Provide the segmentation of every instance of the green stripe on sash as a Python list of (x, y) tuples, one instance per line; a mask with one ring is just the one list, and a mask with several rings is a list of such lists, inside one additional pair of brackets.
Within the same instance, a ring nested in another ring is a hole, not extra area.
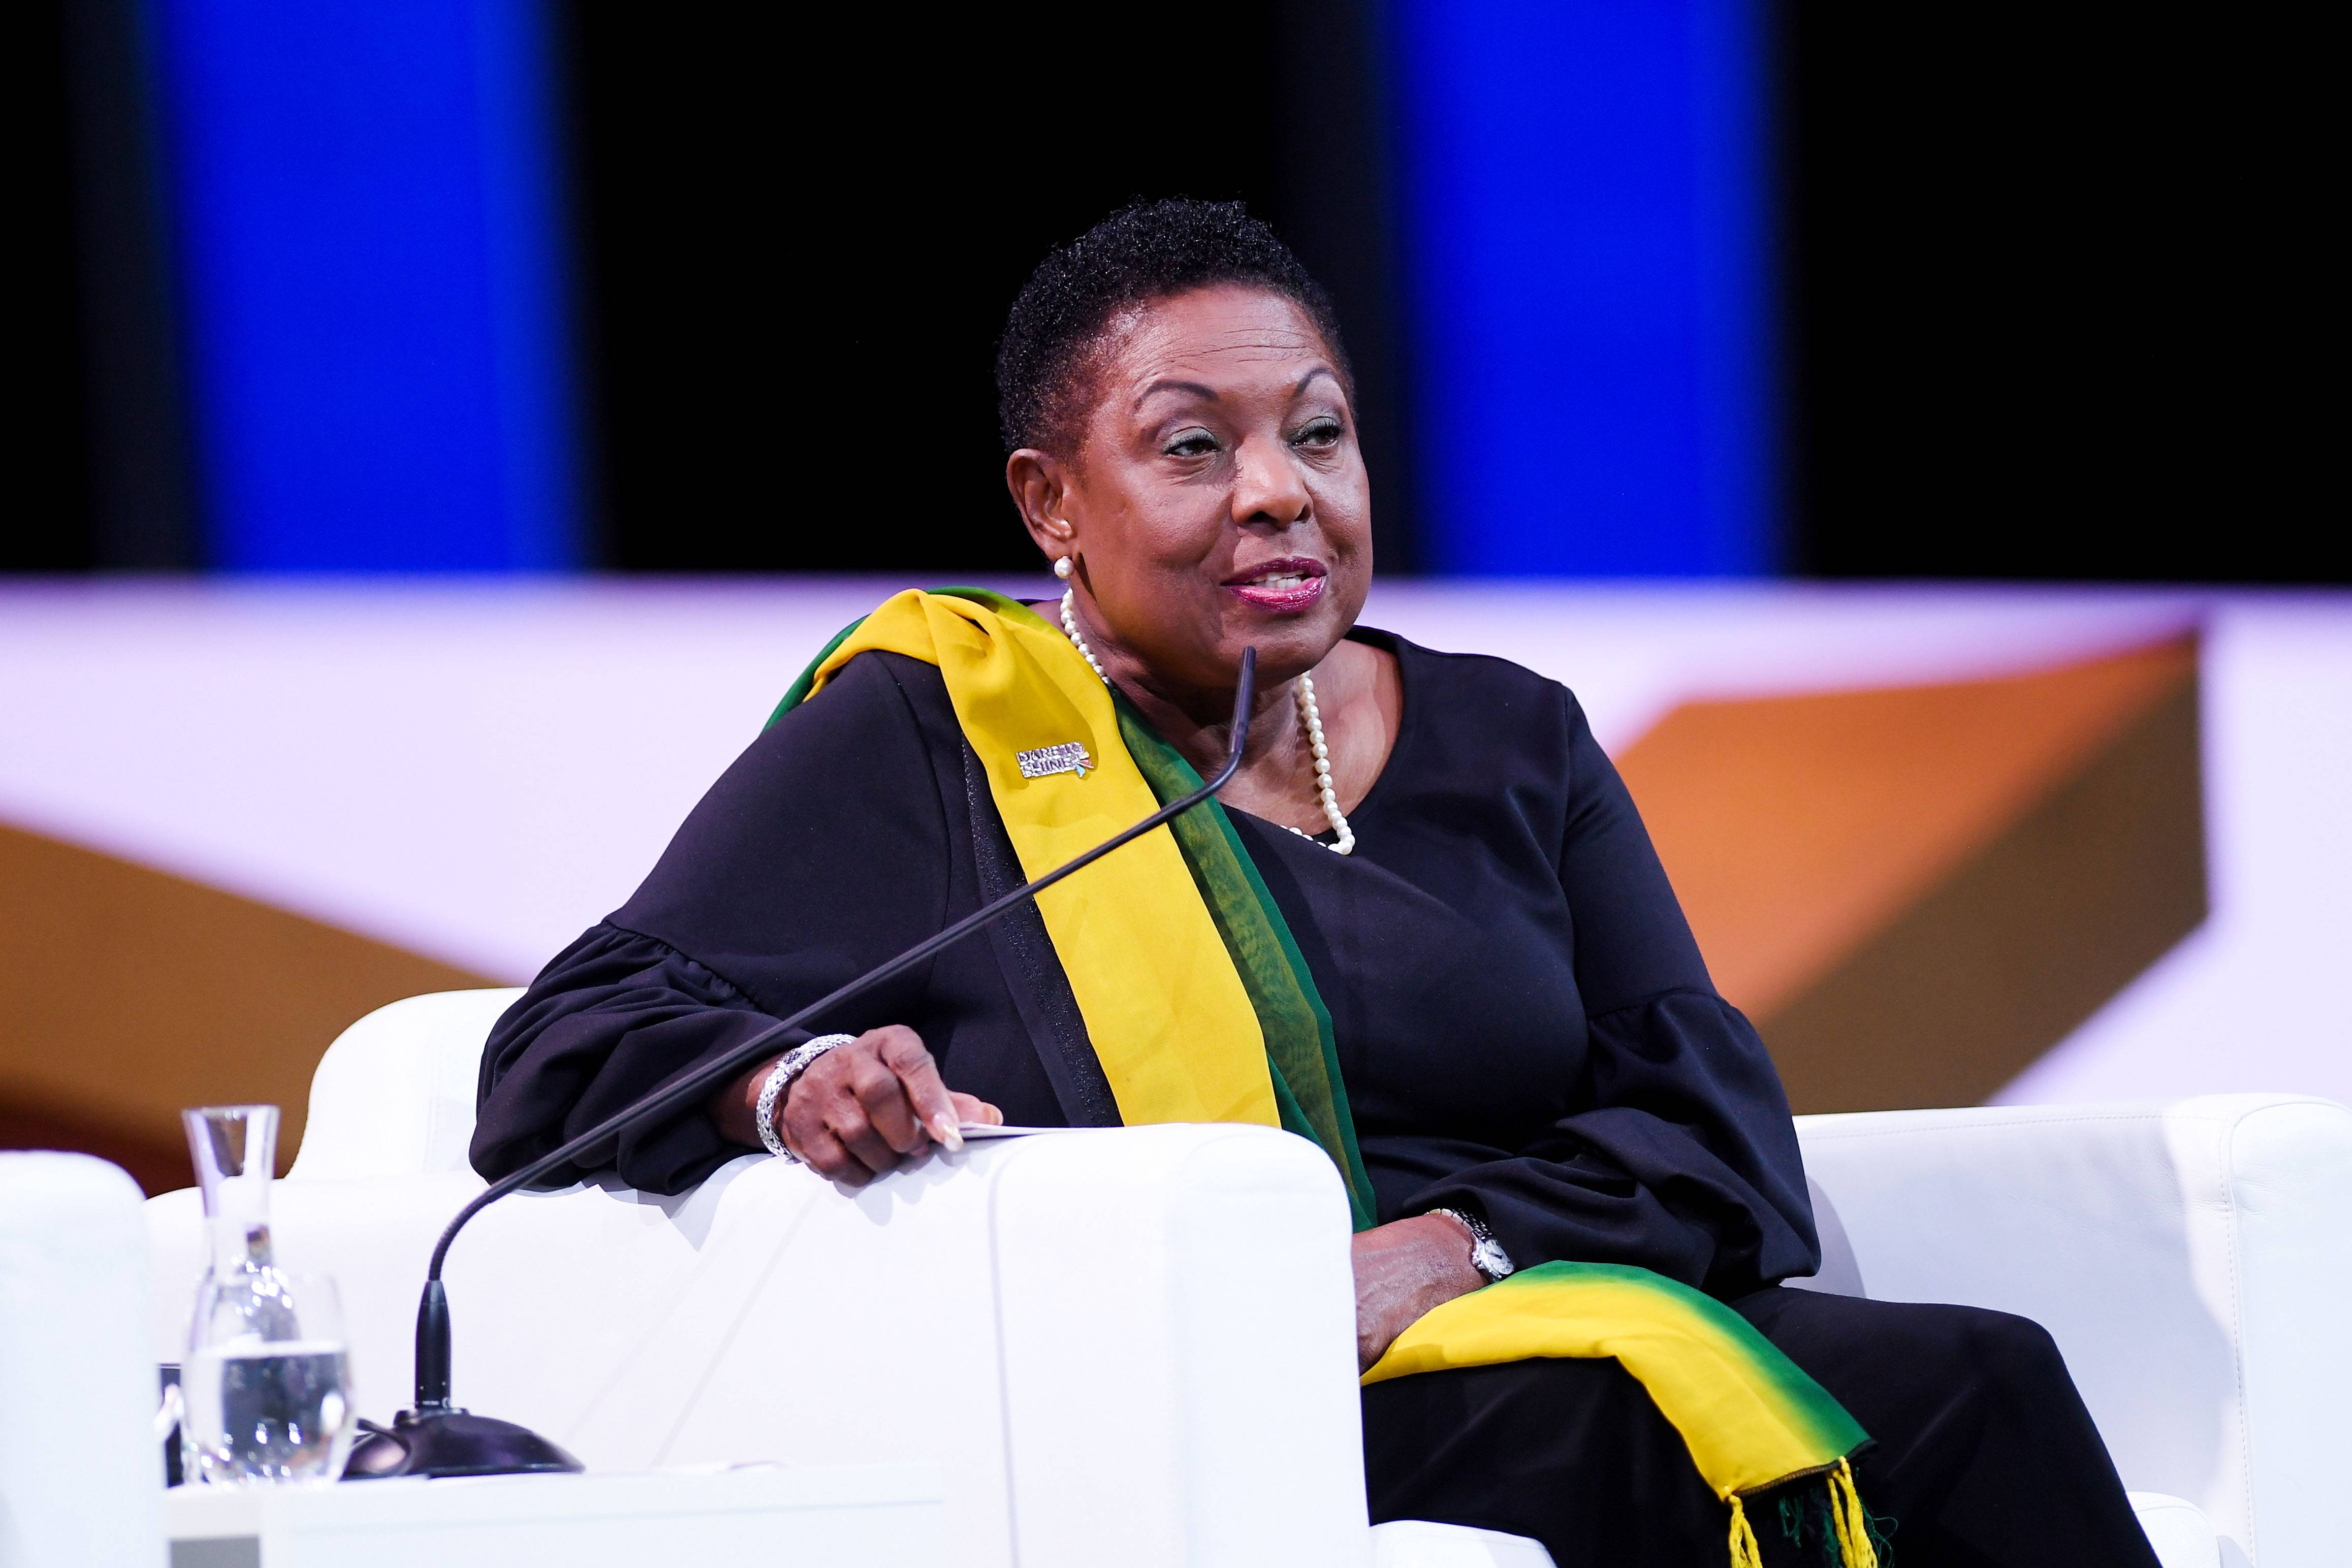
[[(1371, 1186), (1362, 1163), (1328, 1011), (1286, 923), (1220, 802), (1212, 800), (1171, 824), (1204, 902), (1248, 992), (1264, 1033), (1277, 1106), (1285, 1128), (1320, 1145), (1339, 1169), (1348, 1188), (1356, 1230), (1370, 1228), (1377, 1216)], [(1144, 778), (1163, 804), (1199, 789), (1202, 781), (1187, 759), (1144, 721), (1123, 696), (1117, 696), (1121, 735)]]

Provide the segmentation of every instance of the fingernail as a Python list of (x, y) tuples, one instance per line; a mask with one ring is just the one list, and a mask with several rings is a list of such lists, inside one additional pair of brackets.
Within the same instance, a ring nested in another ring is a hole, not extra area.
[(946, 1113), (940, 1113), (931, 1120), (930, 1128), (938, 1142), (950, 1152), (961, 1152), (964, 1141), (954, 1120)]

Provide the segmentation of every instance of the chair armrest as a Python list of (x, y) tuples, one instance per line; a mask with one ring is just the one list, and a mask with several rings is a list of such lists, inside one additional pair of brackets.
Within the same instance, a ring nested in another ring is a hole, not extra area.
[(151, 1427), (161, 1388), (142, 1340), (150, 1274), (139, 1222), (140, 1191), (124, 1171), (82, 1154), (0, 1153), (0, 1563), (102, 1563), (128, 1568), (163, 1568), (162, 1447)]
[[(948, 1480), (948, 1529), (963, 1559), (982, 1564), (1360, 1564), (1367, 1553), (1346, 1197), (1328, 1160), (1305, 1141), (1262, 1127), (1181, 1125), (1066, 1133), (976, 1143), (851, 1191), (765, 1156), (746, 1156), (677, 1199), (601, 1186), (516, 1196), (484, 1212), (453, 1247), (446, 1271), (455, 1333), (454, 1394), (462, 1406), (530, 1425), (603, 1470), (735, 1460), (940, 1462)], [(457, 1173), (366, 1182), (281, 1181), (272, 1207), (279, 1258), (336, 1273), (345, 1298), (361, 1408), (379, 1420), (408, 1401), (415, 1303), (433, 1235), (479, 1183)], [(170, 1194), (151, 1203), (164, 1292), (184, 1299), (199, 1258), (193, 1206)]]
[(2352, 1341), (2341, 1329), (2352, 1290), (2352, 1113), (2329, 1102), (2294, 1096), (2211, 1096), (2164, 1105), (2008, 1107), (1801, 1118), (1798, 1127), (1809, 1173), (1832, 1197), (1873, 1298), (1963, 1302), (2022, 1313), (2054, 1334), (2129, 1487), (2185, 1498), (2260, 1568), (2332, 1563), (2342, 1549), (2337, 1490), (2352, 1467), (2352, 1433), (2340, 1416), (2352, 1403)]

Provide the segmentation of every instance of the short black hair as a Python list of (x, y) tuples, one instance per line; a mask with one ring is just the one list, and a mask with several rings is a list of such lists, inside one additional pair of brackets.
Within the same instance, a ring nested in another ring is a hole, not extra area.
[(1235, 284), (1263, 288), (1292, 300), (1311, 319), (1336, 361), (1344, 383), (1353, 382), (1331, 300), (1286, 246), (1239, 201), (1213, 202), (1177, 198), (1130, 202), (1073, 241), (1050, 252), (1033, 272), (1013, 306), (995, 359), (1000, 419), (1007, 453), (1029, 446), (1065, 455), (1075, 452), (1086, 410), (1078, 406), (1091, 355), (1117, 318), (1141, 305), (1205, 287)]

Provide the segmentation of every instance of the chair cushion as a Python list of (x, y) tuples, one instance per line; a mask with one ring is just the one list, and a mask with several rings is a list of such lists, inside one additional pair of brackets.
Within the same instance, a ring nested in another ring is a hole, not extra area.
[(2149, 1539), (2161, 1568), (2219, 1568), (2221, 1558), (2217, 1536), (2200, 1511), (2184, 1500), (2158, 1493), (2135, 1492), (2127, 1494), (2135, 1513)]

